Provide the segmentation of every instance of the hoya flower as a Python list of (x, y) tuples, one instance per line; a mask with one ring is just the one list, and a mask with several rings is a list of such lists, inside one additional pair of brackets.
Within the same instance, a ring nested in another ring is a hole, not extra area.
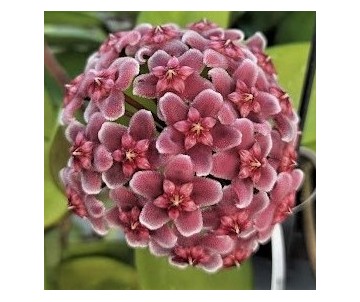
[(137, 172), (130, 181), (130, 186), (135, 193), (140, 195), (148, 201), (145, 205), (140, 216), (140, 221), (150, 229), (156, 230), (170, 221), (174, 222), (175, 226), (181, 235), (186, 236), (190, 236), (200, 232), (203, 226), (203, 222), (201, 208), (213, 205), (219, 202), (222, 196), (222, 191), (220, 183), (212, 179), (198, 177), (194, 176), (194, 169), (193, 164), (189, 156), (185, 155), (176, 155), (167, 162), (165, 166), (163, 176), (160, 172), (151, 171)]
[(173, 24), (158, 25), (142, 24), (129, 31), (112, 33), (94, 54), (89, 57), (83, 72), (66, 85), (61, 120), (65, 126), (65, 135), (70, 144), (68, 164), (60, 173), (71, 212), (89, 221), (96, 233), (105, 234), (110, 227), (122, 230), (128, 245), (135, 248), (148, 248), (155, 256), (168, 258), (170, 264), (180, 267), (194, 266), (213, 273), (221, 269), (240, 265), (256, 251), (259, 245), (269, 239), (275, 224), (283, 222), (291, 213), (303, 176), (297, 165), (298, 118), (290, 97), (277, 81), (275, 66), (265, 51), (266, 41), (260, 32), (246, 39), (240, 29), (225, 29), (208, 20), (190, 23), (184, 30)]

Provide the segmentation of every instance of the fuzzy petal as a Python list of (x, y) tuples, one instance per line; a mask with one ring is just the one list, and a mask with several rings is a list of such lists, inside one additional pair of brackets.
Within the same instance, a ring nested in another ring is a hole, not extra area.
[(137, 199), (134, 193), (129, 189), (122, 186), (118, 187), (118, 188), (110, 190), (109, 195), (110, 198), (114, 201), (115, 201), (118, 206), (122, 209), (126, 209), (131, 208), (137, 205)]
[(237, 112), (232, 103), (228, 101), (225, 101), (223, 105), (218, 114), (218, 118), (221, 123), (225, 125), (232, 125), (236, 120), (239, 117)]
[(98, 141), (98, 133), (101, 128), (102, 125), (106, 120), (101, 113), (97, 112), (92, 115), (91, 116), (86, 127), (86, 131), (85, 132), (86, 136), (92, 141)]
[(234, 73), (234, 78), (243, 82), (249, 87), (253, 87), (255, 85), (258, 75), (258, 68), (255, 63), (248, 59), (245, 59), (237, 69)]
[(206, 271), (210, 273), (214, 273), (220, 269), (223, 265), (223, 262), (221, 256), (218, 254), (213, 254), (212, 256), (211, 254), (209, 261), (198, 266), (202, 267), (202, 268)]
[(181, 212), (177, 219), (174, 222), (177, 229), (180, 233), (182, 235), (186, 237), (188, 237), (195, 234), (200, 232), (203, 226), (201, 211), (198, 208), (197, 210), (190, 212)]
[(192, 30), (187, 30), (189, 31), (186, 31), (182, 38), (182, 41), (193, 48), (203, 51), (206, 47), (208, 44), (208, 40), (207, 40), (198, 33)]
[(212, 128), (210, 132), (213, 138), (213, 145), (216, 150), (227, 150), (239, 145), (241, 142), (242, 134), (234, 127), (226, 125), (218, 124)]
[(254, 184), (254, 186), (257, 190), (269, 192), (273, 187), (276, 181), (276, 176), (277, 176), (276, 172), (272, 166), (268, 164), (261, 168), (261, 175), (259, 181)]
[(208, 89), (199, 93), (195, 98), (192, 103), (192, 107), (198, 110), (198, 111), (202, 117), (211, 117), (216, 118), (223, 104), (223, 99), (220, 93), (214, 91), (210, 89)]
[(297, 191), (301, 186), (302, 182), (304, 178), (304, 174), (303, 171), (299, 170), (300, 169), (296, 169), (291, 172), (292, 180), (292, 185), (294, 189), (295, 190)]
[(243, 149), (245, 150), (250, 148), (254, 142), (254, 127), (253, 122), (246, 118), (240, 118), (242, 119), (237, 119), (234, 124), (234, 127), (239, 130), (242, 134), (242, 140), (240, 146), (239, 144), (239, 149)]
[(149, 243), (149, 249), (151, 254), (157, 256), (166, 256), (170, 254), (171, 249), (167, 249), (162, 247), (153, 240), (152, 239)]
[(115, 83), (115, 86), (117, 90), (123, 91), (127, 89), (131, 84), (134, 78), (138, 73), (139, 75), (139, 63), (133, 58), (127, 57), (123, 57), (114, 61), (114, 63), (109, 67), (111, 68), (114, 64), (117, 68), (119, 72), (119, 75)]
[(199, 177), (195, 177), (193, 180), (193, 189), (191, 197), (196, 204), (200, 206), (208, 206), (216, 204), (220, 201), (223, 195), (222, 188), (221, 184), (217, 181), (212, 179)]
[(158, 229), (159, 230), (154, 231), (151, 237), (154, 241), (162, 247), (165, 248), (170, 248), (174, 247), (177, 241), (177, 237), (171, 229), (167, 226), (164, 226)]
[(216, 177), (225, 179), (230, 180), (237, 176), (238, 175), (240, 166), (240, 162), (238, 153), (234, 150), (229, 150), (227, 151), (219, 152), (213, 155), (213, 168), (211, 172), (212, 175)]
[(248, 206), (253, 198), (253, 185), (251, 181), (237, 178), (235, 179), (234, 179), (232, 183), (232, 187), (235, 192), (237, 195), (238, 199), (236, 203), (237, 208), (244, 208)]
[(136, 248), (141, 247), (147, 247), (149, 242), (149, 238), (142, 238), (139, 236), (138, 236), (131, 232), (129, 232), (125, 234), (125, 238), (127, 243), (130, 247)]
[(124, 184), (127, 180), (123, 172), (122, 165), (118, 163), (114, 163), (113, 166), (102, 174), (102, 178), (105, 183), (110, 189), (114, 189)]
[(159, 99), (159, 108), (162, 115), (165, 121), (168, 125), (171, 125), (179, 121), (185, 120), (187, 116), (188, 108), (188, 107), (182, 99), (174, 93), (169, 92)]
[(171, 127), (166, 127), (160, 134), (156, 142), (156, 147), (160, 154), (178, 154), (183, 152), (184, 150), (184, 135), (170, 126)]
[(262, 211), (269, 205), (270, 201), (268, 195), (264, 192), (257, 192), (259, 193), (255, 194), (251, 203), (247, 209), (252, 213), (255, 214)]
[(197, 144), (192, 148), (187, 151), (187, 153), (191, 158), (192, 161), (194, 165), (194, 172), (195, 170), (197, 176), (205, 176), (209, 174), (212, 169), (213, 165), (212, 151), (210, 147), (201, 144)]
[(124, 95), (123, 92), (113, 90), (109, 96), (109, 97), (99, 103), (99, 108), (102, 113), (107, 120), (113, 121), (124, 115), (125, 111)]
[(100, 145), (95, 149), (94, 154), (94, 166), (95, 170), (99, 172), (103, 172), (107, 170), (111, 167), (113, 163), (113, 159), (110, 152), (102, 145)]
[(287, 194), (291, 191), (292, 181), (293, 181), (290, 173), (284, 172), (278, 174), (276, 183), (273, 189), (270, 194), (271, 199), (280, 201), (284, 199)]
[(105, 207), (103, 203), (95, 198), (94, 196), (87, 196), (85, 200), (85, 205), (87, 210), (89, 214), (90, 215), (95, 218), (99, 218), (105, 215)]
[(190, 101), (194, 99), (200, 92), (206, 89), (214, 89), (212, 83), (208, 80), (204, 78), (197, 73), (194, 73), (187, 77), (185, 81), (185, 90), (183, 94), (184, 99)]
[(76, 139), (77, 134), (80, 132), (84, 132), (85, 130), (85, 126), (79, 122), (75, 120), (73, 120), (66, 129), (65, 131), (65, 135), (67, 139), (70, 143), (74, 143)]
[(179, 183), (181, 184), (186, 183), (192, 181), (192, 180), (194, 176), (194, 166), (192, 162), (190, 157), (188, 155), (184, 155), (180, 154), (182, 155), (177, 155), (171, 158), (167, 163), (164, 170), (164, 174), (165, 178), (170, 180), (175, 183)]
[(179, 57), (186, 52), (189, 48), (188, 46), (181, 41), (179, 40), (174, 39), (174, 40), (169, 41), (164, 45), (163, 46), (163, 50), (169, 54), (171, 56)]
[(187, 51), (183, 54), (183, 55), (179, 57), (179, 62), (181, 66), (188, 66), (195, 70), (195, 71), (200, 72), (203, 68), (203, 53), (196, 49), (191, 49)]
[(168, 62), (172, 57), (167, 53), (163, 50), (158, 50), (149, 58), (148, 62), (148, 66), (150, 71), (155, 67), (160, 66), (166, 66)]
[(206, 49), (204, 52), (204, 64), (209, 67), (214, 68), (220, 68), (227, 69), (228, 67), (228, 61), (226, 57), (216, 51), (212, 49)]
[(120, 148), (121, 146), (121, 139), (123, 135), (127, 130), (128, 129), (124, 126), (116, 123), (110, 122), (105, 122), (101, 127), (98, 134), (99, 141), (110, 151), (115, 151), (115, 150)]
[(229, 253), (233, 248), (234, 246), (234, 241), (228, 236), (219, 236), (209, 235), (211, 236), (207, 236), (202, 240), (202, 244), (206, 247), (218, 253), (223, 254)]
[(105, 215), (105, 218), (109, 226), (112, 227), (117, 228), (115, 227), (120, 227), (121, 223), (119, 217), (119, 208), (115, 206), (108, 210)]
[(129, 133), (132, 137), (133, 139), (137, 141), (145, 139), (150, 139), (154, 137), (155, 131), (155, 125), (154, 120), (150, 111), (142, 109), (142, 110), (137, 111), (133, 116), (130, 121), (129, 128)]
[(134, 174), (129, 184), (132, 189), (135, 193), (140, 195), (148, 199), (152, 200), (162, 194), (163, 190), (162, 191), (163, 178), (161, 174), (157, 172), (153, 171), (139, 171)]
[(81, 174), (81, 181), (83, 190), (88, 194), (98, 194), (101, 190), (101, 176), (99, 173), (89, 170), (83, 170)]
[(156, 85), (158, 81), (157, 77), (151, 74), (143, 74), (141, 75), (140, 75), (135, 78), (133, 86), (134, 86), (133, 90), (133, 94), (141, 97), (150, 98), (155, 98), (156, 94)]
[(152, 203), (153, 202), (148, 202), (144, 207), (141, 212), (139, 218), (140, 222), (146, 227), (151, 230), (155, 230), (160, 228), (170, 220), (166, 210), (159, 208)]
[(261, 108), (261, 113), (265, 118), (269, 116), (274, 115), (280, 112), (281, 108), (278, 99), (273, 95), (269, 93), (265, 92), (260, 92), (255, 96), (255, 101), (259, 101)]
[(224, 98), (226, 97), (234, 90), (235, 86), (231, 76), (229, 75), (225, 69), (221, 68), (214, 68), (210, 70), (209, 69), (208, 75), (209, 75), (216, 90), (220, 93), (221, 93)]

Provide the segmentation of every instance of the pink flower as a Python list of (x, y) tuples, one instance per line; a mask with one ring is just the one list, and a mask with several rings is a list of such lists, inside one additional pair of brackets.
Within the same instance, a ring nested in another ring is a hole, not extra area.
[(101, 201), (100, 201), (93, 196), (87, 194), (83, 191), (82, 186), (80, 180), (80, 175), (71, 168), (66, 167), (60, 171), (60, 176), (66, 190), (66, 195), (68, 199), (68, 206), (71, 211), (75, 214), (82, 218), (86, 219), (90, 222), (94, 229), (98, 234), (103, 235), (107, 233), (108, 227), (106, 221), (104, 217), (105, 213), (105, 208)]
[(192, 49), (187, 51), (178, 58), (170, 56), (169, 54), (162, 50), (157, 51), (148, 59), (148, 65), (150, 73), (141, 75), (135, 78), (134, 85), (134, 94), (142, 97), (153, 98), (162, 96), (167, 92), (173, 92), (182, 96), (186, 99), (192, 99), (197, 93), (206, 88), (210, 88), (211, 84), (199, 75), (203, 69), (202, 54), (199, 50)]
[(159, 102), (159, 111), (168, 126), (160, 135), (157, 141), (157, 148), (161, 154), (174, 154), (185, 153), (189, 155), (194, 163), (197, 175), (208, 175), (212, 166), (212, 150), (225, 150), (238, 145), (241, 140), (241, 134), (238, 130), (231, 126), (223, 125), (217, 120), (217, 116), (223, 104), (221, 95), (208, 88), (197, 95), (189, 107), (185, 103), (181, 98), (174, 94), (168, 93), (161, 98)]
[(117, 204), (109, 210), (106, 215), (106, 218), (110, 226), (119, 227), (124, 231), (126, 240), (129, 245), (133, 247), (144, 247), (148, 245), (151, 240), (163, 248), (171, 248), (175, 245), (177, 238), (169, 227), (165, 226), (157, 230), (153, 231), (144, 226), (139, 220), (140, 213), (146, 201), (140, 198), (139, 198), (131, 191), (122, 186), (110, 191), (110, 198)]
[(185, 155), (178, 155), (171, 158), (165, 166), (164, 175), (154, 171), (142, 171), (135, 173), (130, 182), (130, 186), (134, 192), (140, 195), (147, 200), (147, 201), (140, 215), (140, 219), (141, 223), (150, 229), (155, 230), (161, 227), (171, 220), (175, 225), (180, 234), (184, 236), (190, 236), (197, 233), (202, 229), (203, 223), (202, 219), (201, 208), (218, 203), (222, 196), (222, 192), (220, 183), (214, 180), (194, 176), (194, 169), (190, 157)]
[(99, 140), (107, 150), (112, 154), (113, 164), (106, 172), (105, 170), (102, 176), (103, 180), (109, 188), (115, 188), (127, 182), (134, 172), (140, 170), (147, 170), (155, 167), (160, 158), (155, 148), (155, 126), (154, 121), (150, 112), (145, 110), (139, 110), (131, 119), (128, 130), (125, 126), (111, 122), (105, 122), (102, 126), (99, 132)]
[(266, 40), (259, 32), (244, 41), (244, 33), (238, 29), (224, 29), (207, 20), (202, 20), (182, 29), (173, 23), (157, 26), (142, 23), (132, 30), (110, 34), (99, 50), (89, 57), (83, 72), (65, 87), (64, 107), (60, 119), (67, 127), (65, 133), (71, 145), (68, 165), (61, 172), (70, 211), (89, 221), (97, 233), (103, 234), (110, 228), (117, 228), (123, 231), (128, 245), (134, 247), (148, 247), (152, 255), (168, 257), (170, 263), (178, 267), (195, 266), (211, 273), (226, 267), (239, 266), (255, 252), (259, 244), (268, 241), (275, 224), (284, 221), (292, 211), (303, 174), (296, 168), (297, 162), (298, 118), (288, 94), (278, 84), (274, 65), (265, 52)]

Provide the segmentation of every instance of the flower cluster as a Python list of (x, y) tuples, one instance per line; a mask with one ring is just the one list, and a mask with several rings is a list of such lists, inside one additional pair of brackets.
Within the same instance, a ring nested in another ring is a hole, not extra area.
[(69, 206), (73, 213), (89, 221), (97, 233), (105, 234), (109, 228), (120, 228), (124, 232), (127, 243), (133, 247), (148, 247), (153, 255), (169, 257), (169, 263), (182, 267), (189, 265), (201, 267), (210, 273), (226, 267), (238, 266), (256, 250), (259, 244), (268, 241), (275, 224), (283, 221), (290, 214), (295, 202), (295, 194), (302, 182), (303, 174), (296, 166), (297, 154), (298, 119), (289, 96), (278, 84), (275, 69), (270, 57), (264, 53), (266, 42), (260, 32), (246, 40), (239, 29), (223, 29), (205, 19), (182, 29), (172, 23), (154, 27), (148, 24), (143, 24), (130, 31), (111, 34), (95, 54), (89, 58), (84, 72), (67, 85), (61, 120), (66, 127), (66, 136), (71, 144), (69, 164), (60, 173), (68, 196)]

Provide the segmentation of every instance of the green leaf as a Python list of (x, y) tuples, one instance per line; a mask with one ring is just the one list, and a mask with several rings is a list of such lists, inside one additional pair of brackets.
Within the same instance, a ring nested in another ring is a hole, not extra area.
[(136, 264), (139, 277), (139, 281), (141, 289), (159, 289), (164, 290), (168, 289), (183, 290), (198, 289), (196, 290), (208, 289), (215, 290), (220, 289), (224, 290), (237, 289), (253, 289), (253, 275), (251, 261), (248, 261), (239, 268), (227, 269), (220, 271), (214, 274), (210, 274), (196, 268), (191, 267), (184, 269), (179, 269), (174, 267), (169, 264), (166, 258), (159, 258), (152, 255), (145, 249), (138, 249), (135, 251), (136, 259)]
[(44, 29), (45, 38), (50, 45), (54, 43), (61, 44), (59, 45), (78, 43), (89, 43), (96, 44), (100, 43), (104, 41), (106, 37), (105, 33), (99, 28), (82, 28), (69, 25), (59, 25), (45, 24)]
[(67, 211), (67, 201), (65, 196), (59, 187), (55, 183), (51, 172), (50, 165), (50, 143), (45, 141), (44, 146), (44, 207), (44, 224), (45, 228), (49, 227), (57, 223), (63, 216)]
[(295, 42), (306, 41), (310, 41), (315, 27), (315, 12), (309, 11), (302, 11), (297, 12), (293, 12), (289, 13), (286, 17), (280, 24), (277, 28), (277, 31), (275, 37), (275, 43), (277, 44)]
[[(276, 67), (280, 84), (290, 95), (296, 108), (298, 108), (304, 77), (306, 71), (310, 44), (308, 43), (298, 43), (294, 44), (284, 45), (270, 48), (267, 51), (272, 58)], [(301, 145), (303, 145), (316, 150), (316, 81), (314, 81), (305, 125)]]
[(63, 24), (79, 26), (101, 26), (101, 21), (94, 13), (90, 12), (85, 12), (65, 11), (44, 11), (44, 24)]
[(59, 268), (59, 280), (58, 278), (59, 289), (75, 289), (79, 290), (94, 289), (137, 289), (137, 275), (135, 270), (129, 266), (115, 260), (104, 257), (86, 257), (64, 261)]
[(44, 269), (45, 277), (44, 275), (45, 283), (45, 289), (57, 289), (57, 267), (61, 260), (61, 252), (62, 254), (61, 245), (61, 236), (58, 228), (53, 228), (45, 232), (44, 241)]
[(230, 13), (227, 11), (143, 11), (139, 13), (137, 20), (137, 24), (144, 23), (149, 23), (153, 25), (160, 25), (168, 23), (175, 23), (183, 27), (191, 23), (196, 22), (200, 20), (205, 18), (211, 21), (216, 23), (222, 27), (228, 27), (229, 23)]

